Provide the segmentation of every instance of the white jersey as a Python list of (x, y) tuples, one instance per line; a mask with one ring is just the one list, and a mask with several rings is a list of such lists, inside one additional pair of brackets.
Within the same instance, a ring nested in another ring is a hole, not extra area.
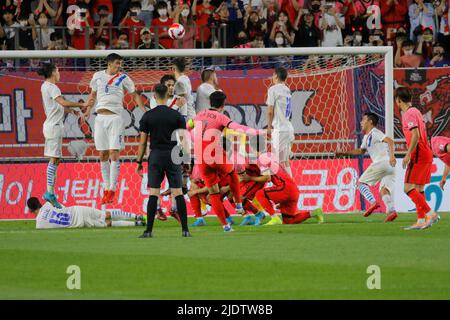
[[(179, 82), (183, 84), (186, 90), (186, 97), (187, 103), (186, 105), (181, 107), (180, 109), (180, 113), (184, 116), (185, 116), (189, 119), (191, 119), (195, 117), (194, 101), (192, 94), (192, 88), (190, 78), (185, 75), (183, 75), (178, 78), (176, 82)], [(176, 88), (176, 83), (175, 86)]]
[(383, 142), (386, 136), (383, 132), (376, 128), (373, 128), (369, 133), (364, 136), (362, 141), (361, 148), (367, 150), (373, 163), (377, 163), (383, 161), (389, 161), (390, 156), (389, 155), (388, 143)]
[[(170, 107), (174, 109), (175, 110), (179, 111), (179, 107), (175, 104), (175, 98), (173, 97), (169, 97), (166, 104)], [(152, 96), (149, 101), (150, 109), (153, 109), (158, 106), (158, 105), (154, 96)]]
[(208, 83), (203, 83), (198, 87), (197, 91), (196, 100), (196, 107), (195, 109), (196, 113), (200, 113), (201, 111), (206, 110), (210, 108), (210, 95), (217, 90), (216, 89), (213, 85), (212, 85)]
[(114, 75), (110, 75), (106, 73), (106, 69), (95, 73), (90, 83), (90, 88), (97, 93), (97, 101), (96, 110), (102, 109), (106, 109), (119, 115), (122, 113), (123, 107), (124, 90), (130, 93), (136, 92), (134, 83), (128, 75), (123, 73), (119, 73)]
[(50, 132), (54, 127), (58, 125), (62, 128), (63, 127), (64, 111), (64, 107), (54, 100), (61, 95), (61, 91), (55, 84), (45, 81), (41, 87), (41, 91), (46, 119), (44, 123), (44, 131)]
[(281, 83), (271, 86), (268, 91), (266, 104), (269, 106), (273, 106), (274, 110), (274, 116), (272, 125), (274, 130), (294, 132), (294, 129), (290, 120), (292, 113), (292, 107), (291, 100), (292, 98), (290, 89), (284, 84)]

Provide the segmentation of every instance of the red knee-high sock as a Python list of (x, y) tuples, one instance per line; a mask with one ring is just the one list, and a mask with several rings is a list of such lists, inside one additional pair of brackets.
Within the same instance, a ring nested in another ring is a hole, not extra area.
[(242, 202), (241, 195), (240, 186), (240, 182), (239, 177), (235, 170), (230, 174), (230, 185), (229, 185), (234, 198), (234, 200), (236, 203), (240, 203)]
[(259, 211), (256, 207), (250, 200), (246, 199), (244, 199), (243, 202), (243, 206), (245, 210), (245, 211), (249, 211), (253, 213), (254, 214), (258, 213)]
[(190, 197), (190, 203), (196, 218), (201, 218), (202, 216), (201, 209), (201, 205), (200, 200), (198, 196), (194, 195), (195, 196)]
[(210, 194), (210, 199), (211, 205), (219, 220), (222, 224), (222, 225), (226, 225), (227, 223), (226, 219), (223, 205), (221, 200), (221, 196), (218, 192), (217, 194)]
[(286, 215), (284, 214), (282, 215), (284, 224), (299, 224), (310, 218), (311, 216), (309, 211), (300, 211), (293, 215)]
[(275, 214), (275, 211), (272, 205), (265, 195), (264, 192), (264, 190), (259, 190), (256, 194), (256, 196), (255, 196), (260, 205), (264, 208), (266, 212), (268, 212), (271, 216)]
[(431, 210), (426, 201), (425, 196), (415, 189), (413, 189), (407, 193), (408, 197), (415, 203), (417, 212), (418, 219), (423, 219), (425, 218), (425, 214)]

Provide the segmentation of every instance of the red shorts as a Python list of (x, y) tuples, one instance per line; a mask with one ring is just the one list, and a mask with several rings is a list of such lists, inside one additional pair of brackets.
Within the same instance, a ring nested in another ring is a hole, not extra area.
[(218, 184), (222, 177), (230, 173), (234, 170), (233, 164), (212, 164), (200, 163), (199, 166), (199, 171), (202, 178), (206, 186), (206, 187), (210, 188), (216, 184)]
[(243, 182), (240, 184), (241, 190), (240, 188), (242, 198), (244, 199), (253, 200), (256, 194), (256, 192), (263, 188), (265, 184), (266, 183), (262, 182), (249, 181), (247, 182)]
[(432, 162), (426, 163), (416, 163), (410, 162), (408, 165), (405, 175), (404, 183), (411, 184), (421, 185), (425, 185), (430, 183), (431, 177)]
[(298, 206), (299, 191), (296, 185), (290, 185), (285, 183), (285, 184), (278, 186), (274, 186), (270, 188), (264, 189), (264, 193), (267, 198), (276, 204), (280, 204), (280, 209), (281, 213), (291, 214), (295, 214), (298, 209), (297, 204)]

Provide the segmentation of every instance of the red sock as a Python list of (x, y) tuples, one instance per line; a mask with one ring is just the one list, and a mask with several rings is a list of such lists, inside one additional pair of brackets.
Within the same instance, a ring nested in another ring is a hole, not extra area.
[(242, 201), (240, 187), (240, 182), (239, 177), (235, 170), (233, 170), (233, 171), (230, 175), (230, 189), (233, 195), (235, 203), (241, 203)]
[(201, 205), (199, 197), (195, 195), (195, 196), (190, 197), (190, 203), (194, 213), (197, 218), (201, 218), (202, 217), (201, 210)]
[(221, 199), (221, 195), (217, 193), (218, 194), (210, 194), (210, 199), (211, 205), (214, 210), (214, 211), (218, 217), (219, 221), (223, 224), (221, 225), (226, 225), (227, 223), (225, 216), (224, 208)]
[(425, 214), (431, 210), (426, 201), (424, 194), (422, 194), (415, 189), (413, 189), (407, 193), (408, 197), (415, 203), (417, 212), (418, 219), (423, 219), (425, 218)]
[(256, 207), (250, 200), (246, 199), (244, 199), (243, 202), (243, 206), (245, 210), (245, 211), (249, 211), (253, 213), (254, 214), (258, 213), (259, 211)]
[(271, 216), (275, 214), (275, 211), (272, 205), (265, 195), (264, 190), (259, 190), (256, 194), (255, 198), (256, 198), (260, 205), (264, 208), (266, 212), (268, 212)]

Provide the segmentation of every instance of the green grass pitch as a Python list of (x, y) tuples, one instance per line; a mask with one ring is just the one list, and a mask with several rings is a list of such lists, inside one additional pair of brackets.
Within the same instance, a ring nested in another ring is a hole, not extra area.
[[(446, 299), (450, 298), (450, 213), (441, 214), (441, 221), (430, 229), (421, 231), (403, 231), (401, 227), (413, 224), (416, 215), (404, 213), (393, 223), (383, 224), (384, 215), (373, 215), (367, 219), (357, 215), (327, 215), (325, 224), (318, 226), (313, 218), (301, 225), (246, 227), (236, 226), (233, 234), (224, 234), (215, 218), (209, 218), (207, 227), (191, 228), (193, 238), (182, 238), (179, 226), (171, 219), (165, 222), (156, 221), (153, 239), (138, 239), (144, 228), (75, 229), (67, 230), (34, 230), (34, 221), (0, 222), (0, 299)], [(66, 286), (68, 275), (66, 270), (72, 264), (81, 268), (81, 290), (69, 290)], [(381, 269), (381, 290), (367, 289), (367, 267), (375, 264)]]

